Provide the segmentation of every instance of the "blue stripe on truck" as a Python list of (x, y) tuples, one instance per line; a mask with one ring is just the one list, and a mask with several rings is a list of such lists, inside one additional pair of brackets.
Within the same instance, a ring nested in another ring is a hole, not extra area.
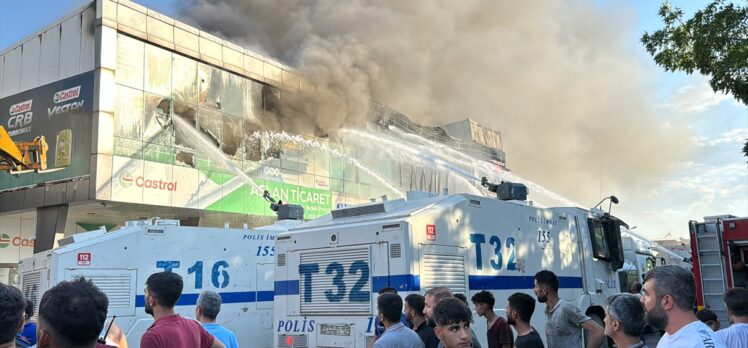
[[(469, 279), (470, 290), (511, 290), (534, 289), (534, 276), (493, 276), (471, 275)], [(560, 276), (559, 279), (559, 288), (582, 288), (583, 284), (581, 277), (576, 277)]]
[(275, 281), (275, 285), (274, 287), (275, 291), (275, 295), (299, 295), (299, 288), (300, 284), (299, 280), (287, 280), (285, 281)]
[[(274, 294), (273, 291), (249, 291), (245, 292), (219, 292), (223, 303), (240, 303), (263, 302), (273, 301)], [(187, 294), (182, 294), (176, 304), (177, 306), (196, 305), (199, 294), (191, 293)], [(137, 295), (135, 301), (136, 307), (145, 307), (145, 302), (144, 295)]]
[[(420, 278), (416, 275), (394, 275), (392, 276), (376, 276), (372, 278), (373, 288), (376, 291), (381, 288), (386, 287), (393, 287), (399, 291), (418, 291), (420, 288)], [(287, 280), (283, 281), (275, 281), (275, 295), (299, 295), (300, 284), (299, 280)]]
[[(470, 290), (525, 290), (534, 288), (534, 276), (496, 276), (470, 275), (468, 278)], [(421, 290), (420, 283), (420, 279), (419, 275), (405, 274), (403, 275), (381, 276), (376, 276), (372, 277), (372, 291), (376, 292), (380, 289), (386, 287), (392, 287), (401, 292), (412, 292)], [(275, 281), (275, 296), (290, 295), (299, 295), (299, 289), (300, 285), (299, 280)], [(560, 276), (559, 279), (560, 288), (583, 288), (583, 282), (581, 277)]]
[(417, 275), (406, 274), (404, 275), (380, 276), (376, 276), (372, 278), (373, 292), (378, 292), (380, 288), (389, 287), (395, 288), (398, 291), (405, 292), (420, 291), (420, 277)]

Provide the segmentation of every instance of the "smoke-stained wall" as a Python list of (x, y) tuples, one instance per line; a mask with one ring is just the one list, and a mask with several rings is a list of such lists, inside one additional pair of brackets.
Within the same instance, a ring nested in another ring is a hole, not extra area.
[[(383, 194), (395, 195), (374, 179), (349, 163), (351, 158), (364, 157), (355, 153), (356, 149), (345, 149), (325, 139), (289, 135), (275, 131), (263, 132), (281, 125), (270, 120), (285, 115), (278, 108), (295, 93), (245, 77), (119, 32), (116, 37), (115, 101), (112, 134), (113, 154), (110, 161), (99, 159), (97, 166), (111, 168), (112, 174), (97, 182), (96, 194), (98, 199), (103, 200), (265, 216), (273, 215), (262, 195), (266, 188), (275, 199), (305, 206), (306, 218), (314, 218), (325, 214), (338, 203), (358, 203)], [(397, 165), (388, 161), (365, 164), (380, 173)], [(398, 173), (393, 169), (386, 172), (387, 179), (393, 181)], [(244, 179), (243, 174), (252, 179), (259, 187)]]

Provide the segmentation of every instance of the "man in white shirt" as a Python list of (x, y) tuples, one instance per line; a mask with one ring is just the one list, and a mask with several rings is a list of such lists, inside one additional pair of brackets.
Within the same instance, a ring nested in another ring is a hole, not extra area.
[(665, 332), (658, 343), (657, 348), (669, 347), (708, 348), (725, 348), (725, 343), (708, 326), (697, 319), (693, 311), (693, 305), (695, 301), (695, 283), (692, 273), (681, 267), (672, 265), (668, 265), (654, 268), (645, 275), (641, 300), (646, 312), (645, 321), (650, 325)]
[(748, 289), (737, 287), (728, 290), (723, 297), (726, 304), (728, 317), (731, 325), (727, 328), (717, 331), (717, 335), (723, 340), (728, 348), (735, 347), (748, 347)]

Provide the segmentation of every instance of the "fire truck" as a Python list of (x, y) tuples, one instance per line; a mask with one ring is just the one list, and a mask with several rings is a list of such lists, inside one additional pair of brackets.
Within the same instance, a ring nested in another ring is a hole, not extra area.
[(748, 259), (748, 217), (737, 217), (730, 215), (705, 217), (703, 222), (689, 221), (689, 229), (692, 252), (693, 271), (696, 283), (698, 309), (707, 308), (716, 313), (723, 327), (729, 326), (723, 296), (727, 289), (740, 286), (745, 288), (748, 277), (748, 268), (745, 263)]

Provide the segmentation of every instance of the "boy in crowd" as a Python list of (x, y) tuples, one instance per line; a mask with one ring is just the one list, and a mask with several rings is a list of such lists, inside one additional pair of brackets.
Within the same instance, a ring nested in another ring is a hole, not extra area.
[(432, 317), (436, 324), (435, 332), (437, 336), (441, 341), (441, 345), (446, 348), (465, 348), (472, 347), (472, 335), (470, 325), (473, 321), (470, 309), (458, 299), (452, 297), (441, 299), (434, 307), (432, 313)]
[(715, 332), (719, 330), (721, 325), (718, 319), (716, 314), (712, 311), (708, 309), (702, 309), (696, 313), (696, 317), (700, 321), (704, 323), (711, 328)]
[(535, 308), (535, 299), (524, 293), (517, 292), (509, 296), (507, 303), (507, 320), (508, 324), (514, 327), (517, 332), (517, 337), (514, 343), (515, 347), (520, 348), (545, 348), (542, 339), (536, 330), (530, 325), (530, 321)]
[(475, 294), (471, 299), (476, 308), (476, 312), (479, 316), (487, 318), (487, 338), (489, 348), (513, 348), (514, 343), (513, 334), (507, 322), (502, 317), (495, 315), (493, 308), (495, 303), (495, 299), (492, 293), (484, 290)]

